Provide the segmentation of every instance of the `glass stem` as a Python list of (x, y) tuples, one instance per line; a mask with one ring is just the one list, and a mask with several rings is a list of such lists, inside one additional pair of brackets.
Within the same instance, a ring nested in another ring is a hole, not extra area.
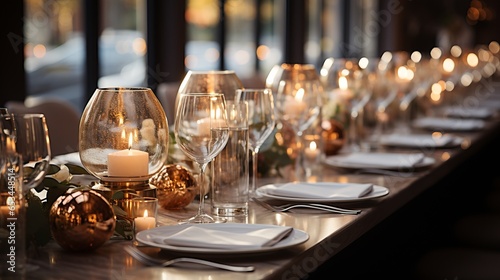
[(259, 149), (260, 148), (256, 147), (252, 150), (252, 183), (251, 187), (250, 192), (252, 196), (254, 195), (256, 190), (256, 186), (257, 170), (258, 151)]
[(198, 216), (200, 216), (204, 215), (204, 210), (205, 190), (205, 170), (207, 166), (208, 163), (203, 163), (205, 164), (200, 164), (200, 168), (199, 181), (198, 179), (200, 191), (199, 192), (199, 201)]
[(297, 134), (297, 155), (295, 165), (295, 180), (298, 181), (302, 181), (306, 178), (304, 178), (305, 172), (303, 164), (304, 154), (303, 156), (304, 151), (302, 135), (303, 133), (301, 132)]

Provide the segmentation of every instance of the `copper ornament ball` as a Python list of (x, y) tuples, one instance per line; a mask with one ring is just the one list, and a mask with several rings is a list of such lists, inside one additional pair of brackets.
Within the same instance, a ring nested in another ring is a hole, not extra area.
[(159, 205), (164, 209), (181, 209), (190, 204), (198, 193), (198, 187), (196, 179), (190, 171), (186, 167), (176, 164), (170, 164), (162, 167), (162, 169), (150, 179), (150, 183), (157, 187), (156, 194)]
[(53, 204), (49, 213), (49, 223), (52, 234), (57, 243), (66, 250), (75, 251), (91, 251), (101, 246), (113, 235), (116, 224), (116, 217), (112, 208), (108, 201), (101, 195), (95, 191), (91, 190), (70, 190), (66, 194), (59, 197)]
[(338, 153), (345, 143), (346, 139), (345, 132), (343, 125), (339, 121), (333, 120), (324, 120), (322, 123), (322, 135), (324, 142), (324, 151), (326, 156), (335, 155)]

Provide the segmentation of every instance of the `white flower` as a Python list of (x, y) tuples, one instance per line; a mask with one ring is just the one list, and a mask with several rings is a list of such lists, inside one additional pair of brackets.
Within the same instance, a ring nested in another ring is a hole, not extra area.
[(65, 165), (60, 165), (60, 170), (56, 173), (50, 176), (56, 180), (60, 183), (65, 181), (68, 182), (71, 180), (72, 176), (69, 171), (69, 168)]

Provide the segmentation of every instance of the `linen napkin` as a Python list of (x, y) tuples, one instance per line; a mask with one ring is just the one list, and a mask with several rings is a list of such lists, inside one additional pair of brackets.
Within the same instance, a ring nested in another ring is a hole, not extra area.
[(367, 184), (345, 183), (323, 182), (314, 183), (304, 182), (295, 182), (293, 183), (288, 183), (278, 186), (271, 185), (266, 189), (266, 193), (278, 196), (302, 198), (360, 198), (370, 193), (373, 189), (373, 184)]
[(381, 136), (380, 143), (384, 145), (398, 146), (413, 147), (443, 147), (451, 144), (456, 138), (451, 135), (446, 134), (439, 137), (435, 137), (430, 134), (390, 134), (390, 135)]
[(56, 164), (65, 164), (67, 163), (76, 165), (80, 166), (84, 166), (83, 165), (80, 158), (79, 152), (74, 152), (70, 153), (56, 156), (51, 160), (51, 163)]
[(416, 127), (428, 129), (437, 129), (459, 131), (466, 131), (477, 130), (483, 128), (485, 124), (484, 121), (476, 119), (468, 119), (442, 118), (426, 117), (428, 118), (423, 118), (415, 120), (414, 125)]
[(274, 226), (264, 225), (253, 228), (247, 227), (228, 227), (224, 226), (219, 229), (213, 227), (211, 228), (196, 225), (192, 225), (180, 231), (167, 237), (163, 235), (155, 235), (151, 236), (151, 240), (156, 243), (177, 246), (199, 248), (224, 249), (254, 249), (272, 246), (285, 238), (293, 231), (293, 227)]
[(425, 156), (421, 153), (350, 153), (352, 154), (337, 156), (332, 156), (327, 158), (326, 162), (338, 166), (346, 166), (354, 168), (413, 168), (423, 161)]

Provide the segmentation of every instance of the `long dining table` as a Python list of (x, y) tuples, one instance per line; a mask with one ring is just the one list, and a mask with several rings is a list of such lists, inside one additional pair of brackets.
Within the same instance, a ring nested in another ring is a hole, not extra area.
[[(448, 183), (453, 176), (473, 177), (488, 176), (488, 158), (498, 159), (498, 145), (500, 138), (500, 118), (494, 116), (486, 121), (486, 128), (477, 131), (453, 132), (464, 140), (457, 147), (419, 150), (436, 161), (429, 167), (398, 174), (381, 174), (358, 172), (322, 165), (317, 175), (319, 181), (369, 183), (386, 187), (390, 190), (386, 196), (360, 201), (335, 204), (343, 207), (363, 210), (359, 215), (350, 215), (309, 211), (273, 212), (250, 201), (248, 216), (229, 218), (228, 223), (268, 224), (292, 227), (307, 232), (310, 238), (304, 243), (281, 250), (234, 254), (196, 254), (197, 257), (230, 264), (251, 265), (255, 267), (254, 272), (233, 272), (201, 266), (183, 265), (165, 267), (144, 265), (124, 251), (124, 246), (131, 245), (134, 241), (113, 238), (92, 252), (70, 252), (63, 249), (54, 240), (40, 248), (36, 256), (30, 257), (27, 279), (211, 279), (314, 279), (319, 271), (334, 278), (339, 278), (363, 269), (396, 270), (390, 263), (384, 268), (385, 256), (408, 244), (418, 244), (418, 240), (411, 239), (421, 236), (417, 231), (419, 213), (438, 224), (447, 218), (430, 211), (441, 211), (440, 202), (444, 208), (448, 205), (446, 199), (453, 200), (455, 192), (463, 192), (466, 187)], [(159, 210), (159, 223), (163, 226), (175, 225), (179, 219), (194, 214), (197, 208), (196, 200), (183, 210)], [(138, 245), (139, 249), (150, 255), (166, 259), (180, 255), (179, 253), (148, 246)], [(279, 182), (279, 178), (261, 178), (260, 185)], [(472, 192), (466, 195), (471, 201), (476, 196)], [(394, 149), (400, 151), (410, 151), (407, 149)], [(476, 190), (482, 186), (474, 186)], [(409, 225), (414, 226), (404, 230)]]

